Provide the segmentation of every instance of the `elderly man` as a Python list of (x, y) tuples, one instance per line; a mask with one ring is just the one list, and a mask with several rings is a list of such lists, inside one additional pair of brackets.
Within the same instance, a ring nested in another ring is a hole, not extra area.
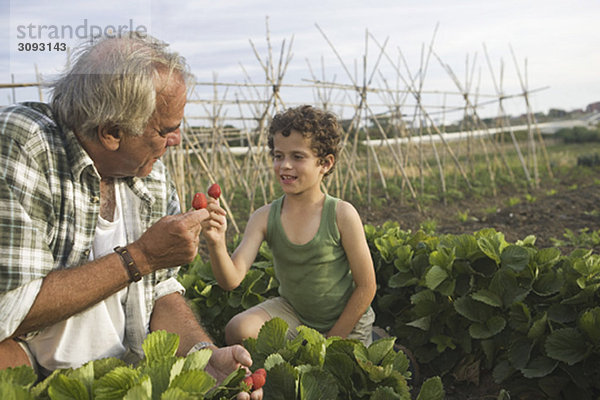
[[(177, 267), (191, 261), (197, 253), (201, 222), (209, 216), (205, 209), (181, 213), (177, 195), (164, 164), (159, 160), (169, 146), (178, 146), (190, 74), (183, 58), (168, 50), (166, 45), (149, 36), (132, 33), (127, 36), (108, 38), (88, 44), (78, 56), (71, 69), (54, 83), (51, 104), (25, 103), (5, 108), (0, 113), (0, 318), (0, 369), (24, 364), (33, 366), (42, 377), (59, 368), (77, 367), (93, 359), (115, 356), (134, 363), (143, 356), (141, 344), (149, 331), (164, 330), (180, 334), (179, 356), (208, 346), (214, 350), (207, 370), (219, 380), (237, 367), (251, 365), (250, 355), (240, 346), (216, 348), (198, 323), (182, 296), (183, 288), (176, 279)], [(260, 390), (252, 394), (253, 399), (263, 398)], [(240, 393), (238, 399), (249, 398), (248, 393)]]

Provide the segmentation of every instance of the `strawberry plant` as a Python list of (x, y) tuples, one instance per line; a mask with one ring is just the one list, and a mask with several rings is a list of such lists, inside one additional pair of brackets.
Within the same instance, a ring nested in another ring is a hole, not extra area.
[[(291, 340), (287, 338), (288, 325), (282, 319), (276, 318), (267, 322), (261, 329), (257, 338), (247, 339), (243, 344), (250, 352), (254, 361), (253, 367), (260, 367), (257, 372), (264, 368), (268, 376), (264, 387), (265, 399), (305, 400), (314, 399), (411, 399), (410, 389), (407, 382), (410, 378), (409, 362), (405, 354), (394, 350), (394, 338), (384, 338), (374, 342), (367, 348), (360, 341), (337, 338), (326, 338), (316, 331), (307, 327), (299, 327), (297, 336)], [(431, 400), (442, 399), (444, 392), (439, 378), (431, 378), (423, 384), (418, 398)]]
[(379, 287), (375, 303), (378, 325), (386, 327), (415, 353), (420, 363), (429, 367), (433, 373), (460, 375), (459, 370), (468, 362), (473, 366), (471, 374), (479, 374), (479, 364), (484, 369), (493, 370), (495, 380), (517, 392), (524, 390), (552, 398), (586, 399), (600, 389), (598, 366), (600, 362), (600, 311), (597, 294), (600, 283), (600, 257), (582, 249), (564, 257), (557, 248), (536, 249), (534, 236), (530, 236), (514, 244), (508, 243), (503, 234), (487, 228), (472, 235), (441, 235), (436, 237), (419, 232), (413, 233), (400, 230), (397, 224), (388, 224), (380, 228), (365, 226), (375, 262)]
[(160, 330), (149, 334), (143, 344), (145, 358), (138, 366), (128, 365), (116, 358), (110, 358), (92, 361), (76, 369), (62, 369), (54, 371), (50, 376), (36, 384), (37, 376), (31, 367), (18, 367), (0, 371), (0, 399), (40, 399), (61, 400), (65, 399), (80, 400), (107, 399), (185, 399), (228, 400), (234, 398), (243, 388), (242, 381), (246, 373), (244, 369), (237, 369), (218, 385), (213, 377), (204, 370), (212, 353), (210, 349), (204, 349), (184, 357), (174, 356), (179, 344), (178, 335)]
[[(378, 227), (366, 225), (365, 230), (377, 274), (378, 289), (373, 305), (377, 318), (375, 324), (384, 328), (416, 355), (423, 375), (457, 379), (477, 383), (481, 373), (492, 373), (495, 381), (517, 397), (526, 392), (533, 396), (555, 399), (591, 399), (591, 394), (600, 391), (600, 311), (598, 291), (600, 284), (600, 257), (590, 250), (579, 249), (565, 255), (557, 248), (537, 248), (533, 235), (509, 244), (503, 234), (492, 229), (461, 235), (436, 235), (432, 232), (404, 231), (393, 221)], [(239, 292), (225, 292), (216, 286), (209, 265), (198, 260), (180, 276), (194, 307), (217, 339), (222, 337), (221, 329), (233, 315), (266, 298), (277, 295), (270, 254), (265, 245)], [(321, 359), (320, 341), (305, 331), (303, 347), (293, 341), (297, 353), (290, 354), (289, 344), (272, 332), (271, 344), (266, 347), (267, 338), (256, 348), (257, 366), (269, 365), (267, 359), (272, 353), (279, 353), (288, 364), (278, 362), (274, 382), (281, 378), (289, 380), (285, 387), (292, 387), (292, 380), (300, 384), (298, 366), (308, 364), (314, 368), (327, 369), (330, 382), (356, 372), (353, 368), (340, 367), (342, 372), (336, 375), (334, 367)], [(342, 354), (354, 354), (343, 345), (326, 342), (325, 349), (343, 347)], [(303, 379), (309, 381), (313, 378), (308, 373)]]

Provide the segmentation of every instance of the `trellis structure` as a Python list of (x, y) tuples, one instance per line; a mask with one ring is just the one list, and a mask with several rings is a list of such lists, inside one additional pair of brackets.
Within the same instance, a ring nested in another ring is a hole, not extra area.
[[(520, 90), (515, 93), (504, 93), (504, 64), (495, 72), (484, 44), (485, 57), (495, 92), (491, 94), (479, 93), (480, 74), (475, 74), (477, 63), (467, 58), (465, 80), (461, 81), (451, 67), (434, 51), (435, 32), (429, 46), (423, 46), (419, 69), (411, 71), (402, 52), (398, 50), (396, 62), (385, 40), (382, 44), (369, 32), (365, 32), (365, 50), (352, 73), (324, 31), (317, 26), (346, 75), (343, 83), (326, 76), (326, 68), (321, 57), (321, 77), (317, 76), (311, 63), (307, 60), (306, 77), (299, 82), (286, 82), (285, 77), (292, 58), (293, 36), (289, 43), (284, 39), (276, 55), (273, 48), (267, 21), (266, 38), (266, 54), (262, 54), (251, 40), (250, 45), (264, 74), (262, 82), (255, 82), (241, 65), (242, 82), (220, 82), (215, 74), (212, 82), (197, 82), (190, 92), (182, 133), (182, 147), (167, 153), (165, 160), (174, 178), (184, 208), (188, 207), (194, 192), (205, 189), (213, 182), (219, 182), (223, 190), (222, 203), (229, 212), (234, 230), (240, 231), (229, 205), (239, 196), (248, 198), (251, 212), (258, 198), (265, 202), (275, 197), (276, 187), (272, 178), (270, 158), (266, 146), (268, 124), (274, 113), (294, 105), (311, 104), (336, 113), (343, 122), (343, 145), (333, 174), (324, 183), (324, 190), (347, 200), (373, 202), (374, 184), (380, 185), (378, 191), (390, 200), (410, 202), (420, 209), (420, 197), (433, 194), (444, 199), (453, 186), (469, 191), (481, 179), (475, 170), (475, 158), (484, 157), (486, 166), (485, 179), (495, 192), (499, 173), (515, 182), (522, 178), (529, 187), (538, 187), (540, 159), (552, 175), (544, 144), (529, 102), (529, 94), (543, 89), (529, 90), (527, 82), (527, 64), (522, 72), (511, 49), (512, 56), (520, 82)], [(505, 108), (507, 100), (522, 99), (526, 123), (526, 142), (518, 141)], [(424, 85), (430, 63), (439, 63), (456, 90), (425, 90)], [(462, 141), (452, 142), (445, 118), (455, 113), (463, 113), (460, 125)], [(491, 123), (480, 116), (480, 107), (497, 104), (498, 113)], [(433, 176), (439, 183), (430, 194), (424, 180)], [(509, 164), (507, 153), (517, 154), (520, 167), (516, 169)], [(443, 105), (427, 104), (427, 97), (443, 97)], [(376, 50), (375, 62), (369, 67), (369, 45)], [(389, 180), (400, 181), (400, 192), (389, 188)], [(38, 82), (31, 84), (8, 84), (1, 87), (42, 85)], [(504, 136), (510, 137), (510, 142), (504, 142)]]

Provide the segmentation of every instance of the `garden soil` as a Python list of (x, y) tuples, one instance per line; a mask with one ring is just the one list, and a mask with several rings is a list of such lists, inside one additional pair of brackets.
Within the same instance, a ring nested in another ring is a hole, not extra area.
[[(512, 243), (531, 235), (536, 237), (536, 248), (553, 247), (557, 241), (553, 239), (563, 240), (567, 229), (578, 234), (583, 230), (594, 231), (600, 229), (600, 185), (583, 182), (560, 186), (558, 190), (540, 189), (530, 191), (529, 199), (512, 193), (503, 193), (492, 199), (464, 199), (448, 205), (441, 204), (429, 205), (419, 212), (414, 205), (404, 205), (391, 201), (377, 210), (372, 210), (367, 207), (358, 208), (365, 224), (380, 225), (387, 221), (397, 221), (402, 229), (414, 231), (429, 221), (435, 221), (437, 234), (446, 233), (453, 234), (472, 233), (485, 228), (493, 228), (505, 235), (506, 240)], [(564, 253), (573, 249), (569, 246), (559, 246)], [(518, 204), (507, 205), (514, 201), (519, 200)]]

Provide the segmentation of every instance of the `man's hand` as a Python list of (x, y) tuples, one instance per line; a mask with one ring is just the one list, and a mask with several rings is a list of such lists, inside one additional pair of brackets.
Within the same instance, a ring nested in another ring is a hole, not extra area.
[(198, 252), (199, 236), (202, 229), (202, 222), (210, 216), (205, 208), (200, 210), (192, 210), (185, 213), (163, 217), (146, 231), (138, 240), (128, 245), (128, 249), (138, 264), (147, 268), (146, 273), (165, 268), (173, 267), (186, 264), (192, 261)]
[[(206, 372), (210, 373), (214, 377), (220, 382), (228, 376), (233, 371), (241, 366), (247, 369), (253, 363), (250, 355), (246, 349), (239, 345), (234, 345), (226, 347), (214, 349), (209, 363), (206, 368)], [(263, 396), (263, 392), (261, 388), (249, 394), (244, 392), (239, 393), (236, 398), (238, 400), (261, 400)]]

